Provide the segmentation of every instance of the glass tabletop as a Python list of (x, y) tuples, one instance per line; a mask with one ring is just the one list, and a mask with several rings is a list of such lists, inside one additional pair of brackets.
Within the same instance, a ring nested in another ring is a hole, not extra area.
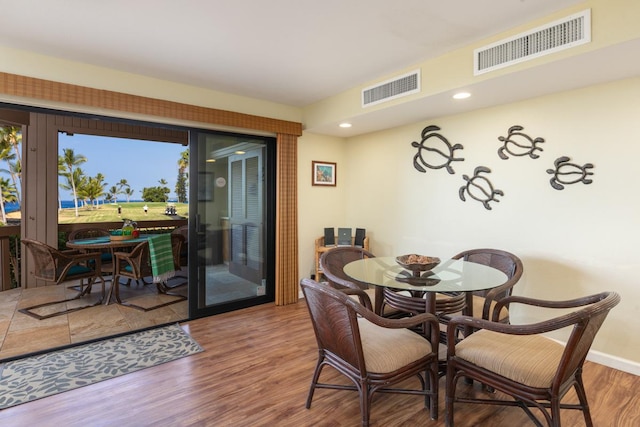
[(442, 262), (431, 270), (416, 276), (410, 271), (397, 264), (395, 257), (376, 257), (351, 262), (344, 267), (344, 272), (353, 279), (373, 285), (406, 290), (436, 292), (456, 292), (486, 290), (499, 286), (507, 281), (507, 275), (498, 269), (477, 263), (450, 259)]

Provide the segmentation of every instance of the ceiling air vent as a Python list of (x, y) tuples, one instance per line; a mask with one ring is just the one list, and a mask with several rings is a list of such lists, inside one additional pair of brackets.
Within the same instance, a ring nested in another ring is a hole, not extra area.
[(416, 70), (398, 77), (380, 83), (366, 88), (362, 90), (362, 107), (366, 107), (391, 100), (400, 97), (416, 93), (420, 91), (420, 70)]
[(590, 42), (591, 38), (591, 16), (590, 9), (581, 12), (532, 30), (478, 49), (474, 50), (474, 76), (555, 52)]

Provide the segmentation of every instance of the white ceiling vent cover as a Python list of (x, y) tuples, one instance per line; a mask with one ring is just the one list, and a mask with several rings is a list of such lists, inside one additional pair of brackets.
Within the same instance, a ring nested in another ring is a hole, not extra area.
[(362, 107), (366, 107), (388, 101), (397, 98), (420, 92), (420, 70), (416, 70), (411, 72), (366, 88), (362, 90)]
[(474, 50), (474, 76), (555, 52), (591, 42), (591, 11), (588, 9), (581, 12), (532, 30), (478, 49)]

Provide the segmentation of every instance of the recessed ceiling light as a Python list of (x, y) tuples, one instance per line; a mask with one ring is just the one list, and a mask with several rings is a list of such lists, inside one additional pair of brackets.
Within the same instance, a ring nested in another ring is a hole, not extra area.
[(344, 128), (349, 128), (353, 125), (350, 123), (344, 122), (339, 124), (339, 127)]
[(465, 99), (470, 97), (471, 95), (470, 93), (466, 92), (460, 92), (453, 95), (454, 100), (455, 99)]

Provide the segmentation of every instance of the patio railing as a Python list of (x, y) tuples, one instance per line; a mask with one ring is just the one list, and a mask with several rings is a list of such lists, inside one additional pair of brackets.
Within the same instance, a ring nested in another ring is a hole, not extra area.
[[(19, 244), (12, 252), (11, 248), (19, 242), (21, 231), (21, 225), (8, 225), (0, 228), (0, 291), (8, 290), (20, 285), (20, 263), (22, 247)], [(164, 231), (169, 232), (176, 228), (188, 224), (188, 219), (172, 219), (170, 220), (138, 221), (137, 224), (142, 233)], [(86, 223), (62, 224), (57, 225), (59, 234), (63, 235), (63, 242), (66, 241), (66, 236), (71, 231), (87, 227), (114, 230), (122, 227), (122, 221), (116, 222)]]

